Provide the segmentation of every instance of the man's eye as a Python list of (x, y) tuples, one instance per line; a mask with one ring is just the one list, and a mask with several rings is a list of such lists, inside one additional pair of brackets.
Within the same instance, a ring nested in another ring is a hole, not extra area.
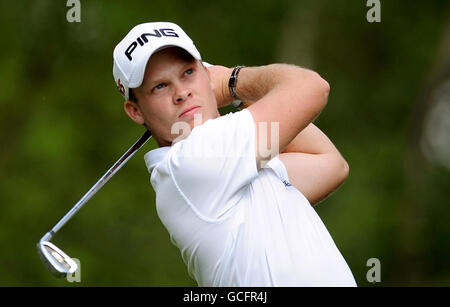
[(164, 84), (159, 84), (153, 88), (155, 89), (153, 90), (158, 90), (164, 88)]

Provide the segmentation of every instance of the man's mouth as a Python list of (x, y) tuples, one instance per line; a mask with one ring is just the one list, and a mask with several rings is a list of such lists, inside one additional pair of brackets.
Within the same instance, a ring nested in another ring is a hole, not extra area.
[(178, 116), (179, 118), (187, 116), (192, 115), (197, 112), (200, 107), (201, 106), (194, 106), (190, 107), (185, 110)]

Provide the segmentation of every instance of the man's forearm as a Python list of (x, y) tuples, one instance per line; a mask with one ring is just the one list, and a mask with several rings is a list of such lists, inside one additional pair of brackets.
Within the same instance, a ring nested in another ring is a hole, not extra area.
[[(239, 73), (237, 85), (235, 91), (238, 97), (244, 102), (244, 106), (247, 107), (258, 101), (278, 86), (284, 83), (295, 75), (296, 81), (302, 82), (298, 78), (308, 78), (312, 71), (310, 70), (287, 64), (272, 64), (270, 65), (255, 67), (244, 67)], [(231, 94), (228, 86), (228, 82), (231, 75), (232, 69), (222, 66), (214, 66), (209, 68), (212, 80), (215, 85), (215, 92), (219, 108), (228, 105), (235, 100)], [(304, 72), (304, 76), (299, 75), (299, 70)]]
[(318, 127), (311, 123), (296, 136), (288, 146), (284, 149), (283, 153), (294, 152), (299, 152), (313, 154), (319, 154), (332, 153), (339, 154), (339, 152), (327, 135), (321, 131)]
[(292, 184), (305, 195), (313, 206), (325, 198), (338, 188), (344, 181), (347, 177), (349, 172), (349, 167), (347, 163), (328, 137), (317, 127), (311, 123), (296, 136), (279, 157), (285, 165)]
[[(236, 90), (235, 90), (238, 97), (244, 102), (244, 106), (247, 107), (258, 101), (273, 90), (295, 76), (297, 78), (307, 78), (312, 71), (287, 64), (272, 64), (270, 65), (255, 67), (246, 67), (241, 69), (238, 80)], [(299, 75), (299, 70), (304, 71), (304, 76)], [(229, 99), (234, 100), (230, 93)]]

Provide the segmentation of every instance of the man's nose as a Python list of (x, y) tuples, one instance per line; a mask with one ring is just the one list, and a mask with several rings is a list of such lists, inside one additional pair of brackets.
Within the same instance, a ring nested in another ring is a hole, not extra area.
[(174, 98), (174, 103), (177, 104), (181, 103), (187, 100), (192, 94), (190, 89), (186, 87), (179, 85), (181, 86), (177, 86)]

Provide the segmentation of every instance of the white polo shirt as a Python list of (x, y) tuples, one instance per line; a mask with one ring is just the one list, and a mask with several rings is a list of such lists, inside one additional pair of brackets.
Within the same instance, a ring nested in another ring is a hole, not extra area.
[(195, 127), (187, 138), (169, 147), (160, 147), (145, 154), (145, 161), (151, 176), (151, 183), (156, 193), (156, 205), (158, 216), (168, 231), (173, 242), (179, 249), (190, 274), (200, 286), (357, 286), (348, 266), (320, 218), (303, 194), (290, 184), (285, 166), (277, 157), (272, 159), (265, 168), (257, 172), (255, 155), (256, 146), (255, 125), (251, 113), (245, 109), (239, 112), (232, 113), (207, 121), (200, 126)]

